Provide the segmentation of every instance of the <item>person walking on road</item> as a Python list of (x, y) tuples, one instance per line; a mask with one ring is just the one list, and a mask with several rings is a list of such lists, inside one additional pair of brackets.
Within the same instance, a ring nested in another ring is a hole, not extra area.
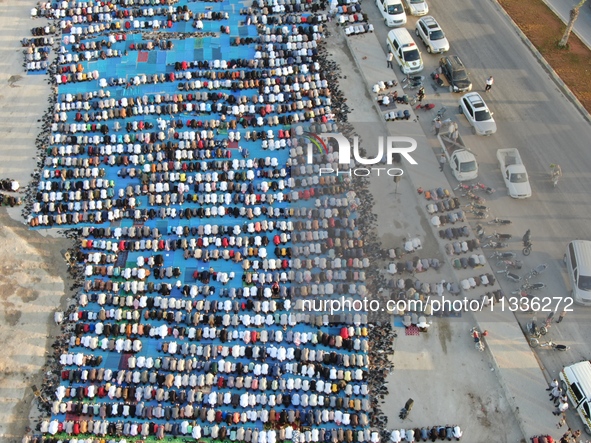
[(560, 314), (557, 320), (556, 319), (556, 323), (561, 323), (564, 318), (565, 317), (567, 312), (565, 308)]
[(442, 152), (439, 157), (439, 161), (440, 171), (443, 172), (444, 167), (446, 160), (445, 156)]
[(490, 76), (486, 81), (485, 92), (486, 92), (490, 91), (494, 82), (493, 76)]
[(393, 68), (393, 66), (392, 62), (394, 57), (392, 52), (390, 50), (387, 57), (387, 68)]

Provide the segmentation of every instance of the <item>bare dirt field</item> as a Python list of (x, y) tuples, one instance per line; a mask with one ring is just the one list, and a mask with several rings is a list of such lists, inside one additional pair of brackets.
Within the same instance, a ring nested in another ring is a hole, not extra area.
[(30, 414), (35, 417), (35, 407), (32, 411), (31, 404), (34, 397), (31, 385), (41, 386), (43, 378), (42, 369), (45, 363), (46, 353), (52, 341), (49, 337), (58, 332), (52, 320), (55, 307), (59, 306), (65, 292), (63, 275), (67, 275), (66, 265), (61, 252), (68, 248), (69, 240), (46, 237), (36, 232), (32, 232), (24, 225), (11, 219), (3, 208), (0, 212), (0, 255), (2, 259), (0, 263), (0, 341), (3, 345), (0, 363), (0, 439), (7, 442), (19, 441), (30, 423)]

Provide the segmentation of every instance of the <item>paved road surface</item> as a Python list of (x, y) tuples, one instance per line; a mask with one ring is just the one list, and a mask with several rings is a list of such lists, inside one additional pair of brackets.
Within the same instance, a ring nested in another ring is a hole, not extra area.
[[(495, 216), (512, 219), (514, 223), (508, 228), (499, 229), (520, 239), (527, 228), (532, 228), (534, 252), (524, 260), (526, 269), (541, 263), (552, 265), (543, 280), (549, 287), (540, 296), (569, 296), (569, 291), (562, 259), (568, 241), (577, 238), (589, 239), (588, 219), (590, 212), (591, 157), (589, 150), (591, 127), (559, 89), (538, 61), (521, 41), (516, 31), (507, 21), (495, 2), (488, 2), (449, 0), (445, 4), (430, 2), (431, 13), (441, 24), (451, 43), (451, 54), (458, 54), (467, 66), (476, 91), (484, 89), (484, 81), (490, 74), (495, 77), (495, 85), (491, 92), (483, 95), (494, 113), (498, 126), (498, 133), (486, 139), (472, 135), (465, 118), (457, 113), (458, 94), (452, 94), (440, 88), (437, 96), (427, 82), (427, 102), (445, 105), (459, 121), (461, 133), (469, 147), (476, 153), (480, 168), (479, 180), (498, 189), (487, 203)], [(549, 336), (558, 342), (572, 345), (572, 350), (566, 353), (554, 353), (542, 350), (537, 353), (552, 378), (563, 366), (587, 358), (590, 350), (587, 338), (591, 335), (590, 309), (576, 307), (563, 324), (554, 326)], [(529, 173), (534, 196), (525, 202), (507, 198), (496, 159), (496, 149), (514, 146), (519, 149)], [(557, 190), (553, 188), (548, 176), (548, 164), (559, 161), (565, 175)], [(377, 9), (365, 7), (376, 26), (376, 32), (384, 51), (387, 28), (382, 24)], [(424, 75), (428, 75), (436, 68), (438, 56), (428, 54), (422, 46), (425, 65)], [(433, 115), (420, 113), (423, 128), (428, 135)], [(590, 11), (586, 4), (581, 13), (579, 26), (583, 25)], [(414, 31), (415, 18), (409, 18), (406, 28)], [(503, 282), (505, 291), (517, 290), (515, 285)], [(569, 423), (577, 427), (582, 424), (571, 414)], [(532, 318), (530, 313), (517, 316), (523, 322)], [(520, 251), (520, 242), (511, 244), (510, 249)], [(400, 71), (396, 69), (395, 73), (400, 79)], [(547, 314), (539, 313), (540, 320)], [(450, 183), (456, 183), (449, 174)]]

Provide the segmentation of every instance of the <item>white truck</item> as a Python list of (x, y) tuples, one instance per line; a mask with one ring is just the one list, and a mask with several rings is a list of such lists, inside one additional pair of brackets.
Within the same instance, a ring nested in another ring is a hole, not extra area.
[(521, 199), (531, 197), (531, 187), (529, 181), (527, 172), (520, 156), (519, 151), (515, 148), (509, 148), (507, 149), (499, 149), (497, 152), (497, 158), (499, 162), (502, 175), (508, 190), (508, 194), (513, 198)]
[(456, 179), (461, 182), (476, 179), (478, 175), (478, 165), (474, 154), (465, 147), (462, 139), (457, 128), (457, 123), (451, 122), (443, 128), (445, 130), (440, 132), (437, 137), (453, 174)]

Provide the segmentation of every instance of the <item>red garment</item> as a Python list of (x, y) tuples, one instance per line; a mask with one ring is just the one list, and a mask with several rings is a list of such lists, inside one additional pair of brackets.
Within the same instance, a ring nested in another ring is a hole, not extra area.
[(342, 338), (343, 339), (348, 339), (349, 337), (349, 335), (348, 328), (344, 327), (340, 329), (340, 335)]

